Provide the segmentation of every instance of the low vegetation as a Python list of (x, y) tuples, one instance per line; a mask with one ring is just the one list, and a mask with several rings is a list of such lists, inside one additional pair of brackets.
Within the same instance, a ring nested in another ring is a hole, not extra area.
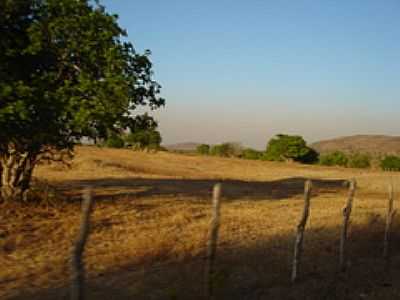
[(340, 151), (336, 151), (331, 153), (325, 154), (320, 156), (319, 162), (321, 165), (328, 166), (339, 166), (346, 167), (348, 164), (349, 159), (348, 158), (345, 153), (344, 153)]
[(225, 143), (213, 145), (211, 146), (207, 144), (203, 144), (199, 145), (196, 149), (196, 152), (201, 155), (208, 155), (222, 157), (241, 157), (243, 149), (241, 145), (242, 144), (231, 142), (227, 142)]
[(370, 155), (361, 153), (356, 153), (348, 155), (340, 151), (336, 151), (331, 153), (325, 154), (320, 156), (319, 163), (325, 166), (337, 166), (353, 168), (370, 168), (372, 159)]
[(294, 136), (279, 134), (275, 138), (271, 139), (267, 146), (266, 151), (260, 151), (250, 148), (244, 148), (238, 143), (228, 142), (211, 146), (206, 144), (199, 145), (196, 149), (196, 153), (203, 155), (209, 155), (223, 157), (236, 157), (245, 159), (256, 160), (279, 161), (294, 161), (304, 163), (314, 163), (318, 161), (318, 153), (314, 150), (306, 145), (305, 140), (300, 136)]
[(363, 168), (363, 169), (372, 167), (371, 166), (371, 159), (370, 155), (361, 153), (357, 153), (349, 156), (348, 167), (353, 168)]
[(241, 157), (243, 149), (243, 147), (240, 143), (234, 142), (229, 142), (225, 143), (221, 143), (223, 144), (212, 146), (210, 150), (211, 155), (230, 157)]
[(242, 151), (241, 158), (245, 159), (254, 160), (259, 160), (263, 158), (264, 152), (255, 150), (256, 149), (249, 148), (247, 148)]
[[(317, 151), (308, 146), (303, 137), (283, 134), (278, 134), (275, 138), (271, 139), (268, 144), (265, 151), (260, 151), (250, 148), (243, 148), (239, 143), (224, 143), (211, 146), (207, 144), (202, 144), (197, 147), (196, 152), (201, 155), (207, 155), (223, 157), (235, 157), (244, 159), (286, 162), (291, 161), (306, 164), (319, 164), (325, 166), (336, 166), (352, 168), (363, 168), (361, 169), (371, 168), (372, 164), (372, 158), (369, 154), (359, 153), (346, 154), (340, 151), (336, 151), (320, 155)], [(381, 167), (386, 169), (397, 170), (396, 159), (393, 157), (386, 157), (381, 163)]]
[(149, 130), (141, 130), (133, 132), (130, 133), (125, 136), (125, 145), (132, 148), (136, 150), (156, 150), (160, 149), (160, 145), (162, 140), (160, 133), (156, 130), (153, 129)]
[[(286, 162), (291, 161), (306, 164), (318, 164), (324, 166), (333, 166), (363, 169), (371, 168), (374, 162), (374, 166), (378, 166), (383, 170), (400, 171), (400, 157), (392, 155), (387, 155), (382, 158), (373, 156), (365, 153), (354, 153), (348, 154), (341, 151), (335, 151), (328, 153), (320, 154), (308, 146), (305, 140), (300, 136), (293, 136), (280, 134), (269, 141), (265, 151), (260, 151), (250, 148), (244, 148), (238, 143), (228, 142), (214, 145), (202, 144), (196, 147), (196, 153), (200, 155), (223, 157), (233, 157), (250, 160), (257, 160)], [(118, 134), (112, 133), (104, 144), (106, 147), (115, 148), (122, 148), (126, 147), (138, 150), (148, 149), (151, 150), (159, 150), (163, 148), (160, 145), (162, 139), (160, 133), (155, 129), (138, 130), (134, 133), (126, 134)]]
[(123, 138), (120, 134), (114, 133), (113, 133), (109, 135), (109, 137), (105, 140), (104, 145), (105, 146), (111, 148), (124, 148), (125, 144), (125, 142)]
[(390, 171), (400, 171), (400, 158), (399, 156), (389, 155), (387, 156), (386, 156), (381, 160), (380, 167), (383, 169), (381, 170)]
[(210, 145), (206, 144), (202, 144), (198, 146), (197, 145), (196, 151), (198, 154), (203, 155), (209, 155), (210, 153)]

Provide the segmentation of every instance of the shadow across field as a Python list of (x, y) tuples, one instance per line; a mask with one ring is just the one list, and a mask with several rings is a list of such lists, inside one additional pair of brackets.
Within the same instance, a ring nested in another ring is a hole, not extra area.
[[(245, 247), (237, 247), (233, 244), (228, 247), (219, 247), (216, 265), (217, 271), (215, 278), (216, 299), (331, 299), (397, 299), (400, 295), (400, 256), (394, 256), (391, 271), (384, 271), (381, 255), (384, 223), (381, 219), (372, 226), (368, 224), (353, 226), (348, 245), (348, 272), (339, 274), (337, 267), (339, 227), (327, 228), (315, 228), (307, 230), (299, 283), (292, 285), (289, 280), (293, 241), (293, 235), (285, 234), (258, 241)], [(204, 257), (194, 257), (189, 259), (168, 261), (157, 265), (141, 266), (127, 265), (90, 278), (88, 284), (87, 299), (203, 299), (203, 281)], [(39, 291), (33, 294), (25, 294), (21, 291), (20, 297), (11, 298), (15, 300), (30, 299), (67, 299), (68, 289), (65, 285), (61, 288)], [(393, 243), (393, 254), (400, 254), (400, 243)], [(398, 228), (393, 233), (393, 241), (399, 241), (400, 235)]]
[[(300, 177), (288, 178), (270, 181), (217, 180), (205, 179), (155, 179), (133, 178), (112, 178), (66, 181), (59, 185), (60, 190), (73, 198), (80, 196), (80, 189), (87, 187), (92, 187), (95, 192), (97, 200), (117, 199), (128, 197), (134, 199), (157, 197), (171, 197), (186, 200), (198, 200), (209, 199), (213, 185), (219, 182), (223, 183), (223, 196), (224, 200), (236, 200), (240, 199), (253, 200), (275, 200), (291, 198), (302, 195), (306, 178)], [(335, 193), (345, 190), (347, 181), (343, 179), (335, 180), (313, 179), (313, 195)]]

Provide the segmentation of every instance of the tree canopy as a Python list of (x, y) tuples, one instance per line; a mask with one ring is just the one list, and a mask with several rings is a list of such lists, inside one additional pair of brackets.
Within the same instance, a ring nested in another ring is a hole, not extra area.
[(267, 160), (278, 161), (291, 160), (300, 162), (311, 163), (318, 159), (318, 153), (312, 149), (308, 147), (304, 139), (300, 136), (294, 135), (278, 134), (276, 137), (271, 139), (268, 144), (263, 158)]
[(118, 24), (116, 15), (109, 14), (98, 1), (78, 0), (28, 0), (22, 1), (2, 0), (0, 4), (0, 149), (1, 194), (3, 198), (11, 198), (19, 195), (28, 188), (32, 169), (38, 160), (53, 153), (57, 150), (70, 149), (81, 137), (104, 138), (111, 132), (143, 125), (143, 118), (135, 116), (135, 110), (140, 106), (147, 106), (154, 110), (164, 104), (164, 99), (159, 98), (160, 86), (153, 78), (152, 64), (149, 58), (150, 52), (137, 53), (132, 44), (124, 40), (126, 33)]

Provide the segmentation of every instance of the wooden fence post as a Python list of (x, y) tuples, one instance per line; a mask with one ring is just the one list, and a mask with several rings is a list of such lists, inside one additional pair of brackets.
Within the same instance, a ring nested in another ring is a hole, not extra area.
[(85, 270), (84, 263), (82, 259), (82, 255), (84, 251), (86, 242), (89, 234), (90, 228), (90, 217), (93, 206), (92, 194), (90, 189), (86, 189), (83, 194), (82, 209), (81, 222), (78, 234), (72, 250), (71, 263), (71, 286), (70, 290), (71, 294), (70, 300), (83, 300), (84, 298)]
[(350, 217), (352, 210), (352, 206), (356, 188), (356, 181), (357, 180), (353, 179), (349, 181), (349, 191), (347, 201), (345, 206), (342, 211), (343, 215), (343, 223), (341, 233), (340, 242), (339, 267), (341, 271), (345, 271), (346, 267), (346, 248), (345, 250), (348, 232), (348, 229)]
[(205, 282), (206, 286), (206, 297), (213, 300), (214, 294), (215, 261), (220, 221), (220, 207), (221, 187), (221, 183), (215, 184), (213, 189), (212, 208), (212, 216), (209, 236), (207, 248), (207, 253), (206, 270), (205, 274), (206, 278)]
[(304, 206), (301, 218), (297, 226), (294, 249), (294, 253), (291, 278), (292, 284), (297, 280), (299, 268), (303, 247), (303, 243), (304, 233), (308, 218), (309, 214), (312, 183), (309, 179), (305, 182), (304, 193)]
[(389, 184), (389, 191), (388, 206), (386, 218), (386, 222), (384, 239), (383, 256), (383, 257), (385, 261), (385, 268), (388, 269), (390, 265), (390, 237), (393, 218), (396, 212), (397, 211), (393, 209), (394, 196), (394, 192), (393, 183)]

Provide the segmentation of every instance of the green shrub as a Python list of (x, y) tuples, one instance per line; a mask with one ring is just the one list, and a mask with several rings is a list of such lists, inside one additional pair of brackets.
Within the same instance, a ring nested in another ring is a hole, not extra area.
[(114, 133), (110, 135), (105, 142), (105, 146), (107, 147), (114, 148), (123, 148), (124, 146), (124, 141), (120, 135)]
[(224, 144), (215, 145), (211, 147), (210, 152), (211, 155), (223, 157), (230, 157), (237, 156), (241, 153), (238, 153), (239, 149), (238, 149), (236, 144), (232, 143), (222, 143)]
[(230, 143), (225, 143), (229, 145), (230, 152), (231, 150), (230, 156), (241, 157), (243, 152), (243, 147), (240, 143), (236, 142), (228, 142)]
[(262, 155), (263, 157), (263, 152), (259, 151), (249, 148), (243, 150), (241, 156), (243, 159), (256, 160), (261, 159)]
[(228, 157), (229, 155), (229, 149), (221, 144), (222, 145), (216, 145), (212, 146), (210, 150), (210, 154), (214, 156)]
[(221, 151), (220, 146), (221, 145), (214, 145), (210, 147), (210, 155), (215, 156), (220, 156)]
[(126, 143), (130, 145), (135, 149), (139, 150), (148, 149), (157, 150), (161, 147), (160, 146), (162, 139), (160, 134), (158, 130), (152, 129), (143, 129), (128, 134), (125, 139)]
[(400, 171), (400, 157), (392, 155), (387, 155), (389, 156), (386, 156), (381, 160), (380, 165), (382, 169), (383, 170)]
[(210, 146), (207, 144), (202, 144), (198, 146), (197, 145), (196, 151), (198, 154), (203, 155), (209, 155), (210, 153)]
[(343, 167), (347, 166), (349, 160), (345, 153), (344, 153), (340, 151), (336, 151), (331, 153), (323, 155), (320, 156), (319, 162), (321, 165), (330, 166), (343, 166)]
[(348, 167), (353, 168), (367, 168), (371, 167), (371, 159), (369, 155), (365, 154), (354, 154), (349, 157), (348, 166)]

